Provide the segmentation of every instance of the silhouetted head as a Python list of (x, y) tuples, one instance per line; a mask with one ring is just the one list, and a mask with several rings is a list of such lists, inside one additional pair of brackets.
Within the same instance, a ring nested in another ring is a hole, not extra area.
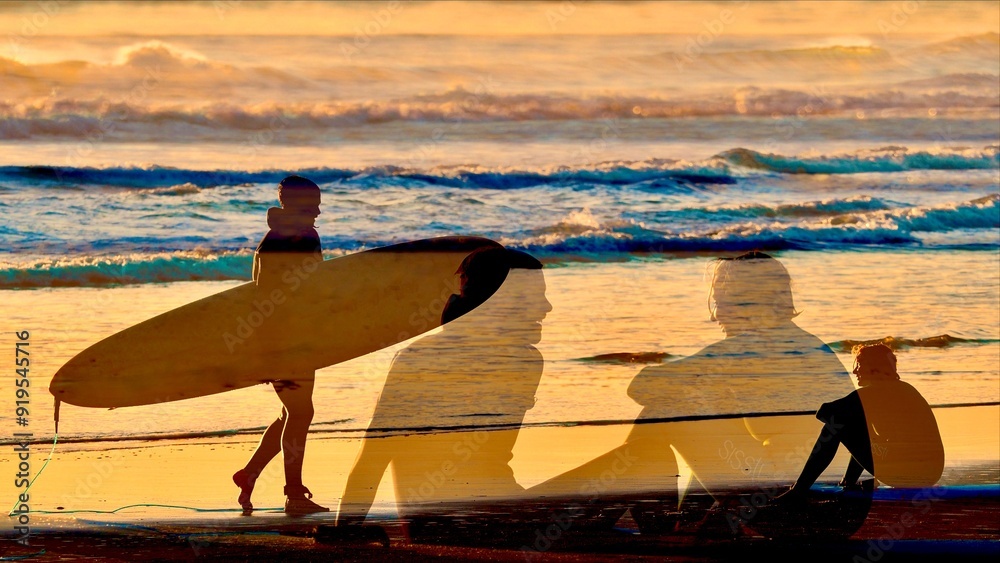
[(442, 314), (442, 323), (446, 323), (459, 317), (488, 302), (481, 311), (483, 315), (477, 315), (480, 321), (488, 322), (492, 331), (509, 331), (514, 342), (524, 330), (532, 331), (531, 335), (520, 335), (535, 344), (540, 340), (540, 322), (552, 308), (545, 296), (545, 286), (541, 263), (533, 257), (523, 252), (494, 247), (476, 250), (465, 258), (456, 273), (460, 275), (460, 293), (451, 297)]
[(752, 251), (736, 257), (719, 259), (714, 271), (709, 298), (709, 308), (712, 320), (717, 321), (728, 334), (774, 326), (790, 320), (798, 314), (795, 310), (792, 296), (790, 276), (782, 264), (771, 256), (758, 251)]
[(312, 181), (300, 176), (290, 176), (280, 181), (278, 189), (278, 199), (284, 212), (282, 216), (284, 221), (298, 225), (313, 226), (315, 218), (320, 214), (321, 193), (319, 187)]
[(883, 343), (865, 344), (855, 346), (852, 351), (855, 357), (855, 365), (853, 371), (858, 380), (859, 386), (863, 387), (878, 381), (888, 381), (899, 380), (896, 357), (892, 349)]

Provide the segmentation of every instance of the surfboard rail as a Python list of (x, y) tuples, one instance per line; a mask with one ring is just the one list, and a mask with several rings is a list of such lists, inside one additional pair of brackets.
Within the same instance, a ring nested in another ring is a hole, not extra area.
[(438, 237), (378, 248), (320, 262), (310, 257), (297, 257), (296, 265), (268, 285), (247, 283), (168, 311), (103, 339), (77, 354), (56, 372), (48, 389), (57, 400), (84, 407), (112, 408), (152, 404), (199, 397), (278, 380), (295, 381), (296, 375), (359, 357), (429, 331), (441, 325), (441, 313), (451, 296), (460, 291), (459, 266), (475, 250), (504, 247), (489, 239), (477, 237)]

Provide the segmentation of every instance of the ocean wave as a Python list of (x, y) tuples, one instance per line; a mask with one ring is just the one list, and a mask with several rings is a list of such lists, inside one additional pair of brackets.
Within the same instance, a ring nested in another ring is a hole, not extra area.
[(248, 252), (238, 253), (210, 254), (185, 252), (168, 255), (144, 255), (138, 254), (107, 257), (83, 257), (72, 259), (51, 260), (0, 268), (0, 289), (19, 289), (49, 287), (102, 287), (135, 284), (195, 281), (249, 280), (253, 257)]
[(566, 237), (558, 241), (521, 243), (501, 238), (504, 244), (536, 255), (550, 261), (603, 260), (615, 255), (734, 253), (755, 250), (775, 251), (794, 250), (821, 250), (874, 247), (919, 246), (920, 240), (912, 235), (890, 228), (808, 228), (798, 227), (780, 228), (753, 226), (742, 226), (720, 230), (713, 233), (689, 235), (673, 235), (642, 229), (642, 234), (625, 233), (620, 231), (590, 233)]
[(155, 188), (152, 192), (167, 195), (182, 195), (194, 193), (197, 189), (221, 186), (263, 183), (276, 184), (285, 177), (294, 173), (305, 175), (321, 184), (339, 181), (362, 173), (332, 168), (316, 168), (294, 171), (268, 170), (257, 171), (235, 170), (222, 170), (206, 171), (154, 166), (148, 167), (109, 167), (105, 168), (50, 166), (0, 166), (0, 181), (56, 186), (102, 186), (136, 188)]
[(898, 150), (868, 151), (850, 154), (813, 157), (803, 157), (764, 153), (742, 148), (732, 149), (719, 154), (717, 158), (737, 168), (785, 174), (844, 174), (901, 172), (915, 170), (967, 170), (1000, 168), (1000, 152), (991, 147), (973, 151), (909, 151), (904, 148)]
[[(506, 246), (528, 252), (549, 263), (566, 263), (580, 261), (615, 261), (639, 255), (718, 254), (753, 250), (815, 250), (868, 247), (920, 246), (919, 239), (909, 234), (886, 228), (864, 228), (848, 227), (820, 229), (790, 228), (755, 228), (743, 226), (706, 234), (671, 234), (659, 232), (628, 221), (616, 221), (595, 228), (584, 226), (543, 229), (522, 236), (485, 233)], [(112, 255), (81, 255), (77, 257), (10, 264), (0, 267), (0, 289), (15, 289), (53, 287), (100, 287), (136, 284), (193, 281), (249, 280), (252, 261), (250, 251), (173, 251), (121, 253), (131, 246), (127, 241), (115, 241), (108, 249), (94, 244), (84, 249), (88, 253), (120, 252)], [(339, 255), (400, 241), (360, 241), (345, 237), (329, 237), (323, 240), (326, 255)], [(141, 244), (142, 248), (155, 247), (154, 242)], [(211, 247), (211, 241), (199, 243), (200, 247)], [(44, 245), (37, 245), (36, 251), (46, 250)], [(67, 245), (60, 245), (59, 250), (65, 253)]]
[(903, 232), (944, 232), (960, 229), (1000, 229), (1000, 194), (992, 194), (966, 202), (927, 207), (907, 208), (858, 214), (849, 213), (838, 215), (830, 219), (830, 225), (880, 225), (893, 227)]
[(923, 78), (904, 81), (897, 84), (898, 87), (920, 89), (925, 91), (938, 90), (952, 90), (961, 89), (965, 91), (971, 91), (976, 90), (994, 92), (1000, 88), (1000, 75), (987, 73), (954, 73), (928, 78)]
[[(948, 334), (942, 334), (928, 337), (912, 338), (887, 336), (882, 338), (865, 340), (846, 339), (826, 344), (834, 351), (848, 354), (857, 345), (885, 344), (894, 350), (905, 350), (911, 348), (944, 348), (956, 346), (974, 346), (995, 344), (1000, 341), (995, 339), (974, 339), (954, 337)], [(588, 357), (578, 358), (577, 361), (602, 364), (659, 364), (676, 357), (668, 352), (613, 352)]]
[(706, 208), (688, 208), (657, 213), (657, 219), (666, 220), (678, 219), (682, 220), (695, 219), (744, 219), (773, 218), (778, 219), (793, 218), (832, 217), (853, 213), (889, 210), (899, 205), (887, 200), (860, 195), (846, 198), (780, 205), (746, 204), (732, 207)]
[(996, 32), (989, 32), (980, 34), (963, 36), (922, 46), (918, 50), (933, 56), (964, 55), (972, 55), (996, 60), (1000, 55), (1000, 35)]
[(475, 93), (458, 87), (444, 92), (385, 100), (286, 102), (206, 102), (202, 99), (186, 101), (134, 102), (103, 98), (65, 99), (38, 98), (34, 100), (0, 101), (0, 140), (44, 139), (177, 141), (213, 139), (265, 144), (299, 136), (326, 135), (335, 128), (403, 122), (452, 124), (513, 121), (630, 120), (648, 118), (672, 118), (745, 116), (797, 118), (827, 116), (877, 115), (882, 112), (926, 117), (930, 108), (943, 118), (950, 112), (986, 112), (993, 116), (999, 107), (996, 88), (956, 86), (949, 88), (940, 81), (923, 88), (890, 86), (863, 92), (822, 92), (794, 89), (766, 89), (752, 86), (726, 89), (697, 97), (665, 98), (634, 94), (585, 96), (557, 93), (515, 93), (511, 94)]
[(849, 352), (857, 345), (884, 344), (894, 350), (904, 350), (910, 348), (944, 348), (962, 345), (986, 345), (996, 343), (1000, 341), (995, 339), (971, 339), (955, 337), (948, 334), (942, 334), (928, 337), (912, 338), (887, 336), (882, 338), (865, 340), (857, 340), (847, 339), (827, 344), (834, 350), (841, 352)]
[(351, 170), (332, 168), (313, 168), (294, 170), (264, 170), (260, 171), (226, 170), (206, 171), (157, 167), (130, 167), (88, 168), (45, 166), (0, 166), (0, 181), (32, 185), (59, 186), (105, 186), (141, 189), (154, 188), (150, 193), (169, 195), (195, 194), (199, 188), (251, 184), (276, 184), (283, 178), (292, 174), (304, 175), (321, 185), (345, 181), (372, 185), (384, 180), (402, 180), (416, 187), (422, 185), (477, 189), (515, 189), (546, 185), (576, 185), (585, 184), (621, 186), (664, 180), (679, 184), (734, 184), (738, 181), (722, 167), (707, 165), (664, 164), (640, 165), (634, 167), (624, 164), (611, 164), (595, 168), (562, 168), (540, 171), (491, 169), (479, 167), (454, 168), (449, 167), (424, 171), (388, 166)]
[[(749, 49), (699, 53), (697, 57), (698, 65), (733, 72), (733, 69), (778, 70), (785, 72), (792, 70), (815, 70), (818, 65), (823, 65), (822, 71), (850, 70), (854, 73), (890, 69), (899, 65), (888, 50), (874, 45), (859, 45), (853, 46), (834, 45), (821, 47), (808, 47), (788, 49)], [(691, 53), (671, 51), (633, 58), (637, 63), (658, 66), (670, 65), (683, 70), (696, 59)]]
[(192, 183), (186, 182), (182, 184), (160, 188), (151, 188), (148, 193), (158, 195), (181, 195), (179, 196), (196, 194), (200, 192), (202, 188)]
[[(995, 249), (1000, 243), (995, 231), (1000, 228), (1000, 193), (961, 203), (927, 207), (866, 211), (863, 206), (878, 206), (884, 204), (864, 197), (832, 202), (769, 207), (755, 206), (727, 210), (707, 209), (688, 209), (674, 213), (680, 223), (702, 219), (706, 215), (741, 212), (780, 220), (764, 223), (747, 220), (712, 229), (673, 232), (652, 228), (634, 220), (598, 221), (586, 210), (547, 227), (529, 230), (521, 237), (499, 237), (501, 243), (553, 260), (598, 260), (613, 255), (689, 253), (723, 253), (753, 250), (822, 250), (864, 247), (935, 247), (916, 233), (947, 233), (957, 230), (982, 233), (959, 243), (947, 243), (948, 248)], [(862, 212), (841, 212), (851, 206), (857, 206)], [(670, 219), (659, 214), (657, 220)]]
[[(351, 170), (325, 167), (293, 170), (193, 170), (158, 166), (134, 167), (0, 166), (0, 183), (56, 187), (105, 186), (141, 189), (155, 188), (163, 195), (186, 195), (196, 193), (198, 189), (247, 184), (275, 184), (290, 174), (303, 174), (319, 184), (346, 182), (376, 186), (383, 180), (396, 180), (421, 185), (483, 189), (515, 189), (546, 185), (578, 185), (637, 186), (653, 190), (696, 184), (737, 184), (740, 178), (757, 174), (826, 174), (888, 173), (927, 170), (987, 170), (1000, 168), (1000, 147), (994, 145), (983, 148), (930, 151), (911, 151), (904, 146), (842, 154), (809, 157), (764, 153), (744, 148), (729, 149), (704, 162), (689, 162), (666, 159), (612, 162), (572, 167), (565, 166), (531, 170), (476, 166), (453, 166), (419, 169), (390, 165)], [(812, 214), (810, 210), (793, 206), (776, 212)], [(827, 211), (819, 204), (814, 212), (822, 214)], [(848, 205), (869, 205), (859, 199)]]
[[(549, 224), (517, 231), (475, 232), (513, 248), (526, 251), (550, 263), (627, 260), (637, 256), (658, 256), (729, 253), (756, 250), (778, 251), (787, 250), (819, 251), (864, 248), (880, 249), (895, 248), (994, 250), (1000, 248), (1000, 193), (962, 203), (926, 207), (867, 210), (887, 203), (865, 198), (769, 207), (730, 208), (726, 213), (751, 213), (752, 217), (719, 217), (718, 209), (684, 209), (673, 218), (657, 213), (654, 227), (633, 218), (601, 218), (585, 207)], [(0, 266), (0, 288), (95, 287), (131, 284), (216, 280), (247, 280), (251, 265), (251, 238), (235, 237), (220, 224), (215, 237), (196, 236), (165, 238), (133, 236), (79, 242), (45, 238), (33, 239), (23, 232), (0, 225), (0, 235), (15, 240), (9, 246), (24, 256), (58, 255), (67, 257)], [(374, 231), (366, 234), (335, 234), (324, 238), (324, 253), (334, 256), (400, 242), (387, 239)], [(188, 210), (169, 210), (143, 215), (142, 221), (156, 221), (165, 214), (168, 224), (180, 217), (218, 226), (219, 220)], [(424, 231), (413, 231), (412, 238), (444, 234), (431, 222)], [(446, 227), (448, 234), (461, 234), (461, 225)], [(845, 214), (835, 211), (854, 208)]]
[(666, 352), (615, 352), (580, 358), (579, 357), (578, 361), (589, 363), (628, 364), (658, 364), (675, 356)]

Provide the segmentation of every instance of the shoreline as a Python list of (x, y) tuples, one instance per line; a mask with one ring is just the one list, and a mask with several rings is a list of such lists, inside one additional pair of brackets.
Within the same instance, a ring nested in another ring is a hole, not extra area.
[[(332, 512), (294, 520), (280, 512), (282, 476), (280, 464), (272, 463), (259, 479), (253, 497), (258, 508), (251, 517), (242, 517), (236, 500), (238, 490), (229, 478), (254, 449), (257, 440), (236, 436), (168, 442), (137, 442), (131, 447), (103, 449), (90, 444), (76, 450), (57, 450), (50, 465), (29, 492), (31, 506), (29, 547), (46, 549), (38, 561), (94, 557), (129, 560), (143, 553), (162, 560), (182, 560), (197, 557), (249, 558), (267, 554), (303, 561), (330, 558), (364, 560), (389, 556), (399, 559), (516, 560), (598, 561), (610, 554), (643, 558), (709, 561), (755, 551), (763, 556), (786, 556), (819, 550), (845, 560), (865, 555), (869, 542), (892, 541), (896, 554), (938, 553), (968, 560), (996, 555), (1000, 539), (995, 513), (1000, 490), (1000, 406), (948, 409), (937, 413), (949, 463), (938, 486), (922, 490), (877, 488), (870, 507), (851, 536), (843, 538), (842, 523), (828, 518), (829, 496), (845, 464), (842, 451), (814, 490), (819, 499), (816, 526), (829, 526), (828, 537), (789, 537), (769, 541), (753, 519), (740, 519), (742, 530), (735, 536), (727, 524), (763, 491), (765, 485), (736, 480), (720, 468), (719, 476), (729, 476), (731, 488), (716, 491), (721, 505), (697, 486), (669, 511), (677, 521), (663, 533), (640, 533), (626, 507), (677, 501), (676, 492), (664, 499), (654, 492), (638, 492), (607, 501), (620, 507), (617, 529), (580, 527), (581, 535), (569, 534), (564, 545), (529, 554), (506, 545), (472, 546), (449, 526), (429, 545), (406, 542), (403, 523), (395, 509), (391, 470), (383, 476), (368, 523), (384, 526), (391, 540), (388, 550), (349, 541), (322, 545), (313, 538), (317, 527), (334, 523), (338, 500), (361, 444), (360, 437), (312, 437), (307, 453), (303, 479)], [(621, 444), (629, 426), (523, 428), (510, 465), (521, 484), (528, 489), (587, 460), (607, 446)], [(493, 518), (490, 539), (547, 530), (558, 522), (559, 508), (586, 506), (590, 499), (549, 497), (466, 505), (471, 514)], [(791, 529), (807, 520), (782, 508), (762, 530)], [(11, 542), (5, 557), (31, 555), (22, 546)], [(0, 465), (9, 467), (14, 458), (9, 449), (0, 453)], [(3, 531), (4, 540), (15, 540), (13, 519)], [(4, 495), (13, 502), (18, 492), (6, 485)]]
[[(659, 533), (640, 533), (627, 515), (613, 528), (557, 528), (543, 520), (534, 530), (534, 542), (516, 522), (501, 522), (492, 529), (496, 535), (481, 544), (473, 544), (465, 530), (450, 527), (438, 534), (413, 541), (407, 537), (406, 523), (397, 519), (376, 521), (388, 541), (388, 547), (373, 540), (341, 539), (324, 535), (321, 526), (333, 523), (330, 515), (294, 518), (275, 513), (245, 518), (234, 516), (194, 519), (125, 516), (106, 520), (53, 519), (37, 529), (28, 537), (28, 545), (6, 550), (5, 560), (68, 561), (98, 557), (104, 560), (132, 560), (150, 558), (158, 560), (223, 559), (255, 559), (267, 556), (296, 561), (393, 559), (398, 560), (599, 561), (612, 557), (626, 557), (632, 560), (686, 561), (713, 561), (747, 557), (783, 557), (807, 555), (821, 561), (933, 560), (943, 555), (958, 561), (988, 560), (1000, 553), (1000, 529), (989, 526), (1000, 494), (1000, 485), (995, 485), (987, 495), (975, 496), (928, 493), (927, 501), (875, 497), (864, 523), (849, 539), (841, 537), (835, 520), (825, 519), (831, 529), (813, 528), (811, 535), (770, 538), (756, 531), (754, 521), (735, 534), (724, 526), (719, 509), (699, 512), (713, 500), (705, 494), (686, 500), (673, 529)], [(794, 512), (768, 524), (795, 527)], [(506, 508), (533, 510), (531, 503), (517, 503)]]

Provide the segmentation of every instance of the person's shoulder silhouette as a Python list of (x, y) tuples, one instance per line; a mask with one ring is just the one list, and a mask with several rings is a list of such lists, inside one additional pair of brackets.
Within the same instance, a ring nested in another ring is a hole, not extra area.
[(320, 188), (308, 179), (297, 176), (290, 176), (279, 183), (279, 200), (281, 207), (268, 208), (267, 215), (268, 231), (256, 248), (253, 269), (253, 278), (259, 285), (274, 286), (288, 270), (303, 264), (303, 260), (322, 261), (321, 241), (315, 226), (315, 220), (320, 214)]

